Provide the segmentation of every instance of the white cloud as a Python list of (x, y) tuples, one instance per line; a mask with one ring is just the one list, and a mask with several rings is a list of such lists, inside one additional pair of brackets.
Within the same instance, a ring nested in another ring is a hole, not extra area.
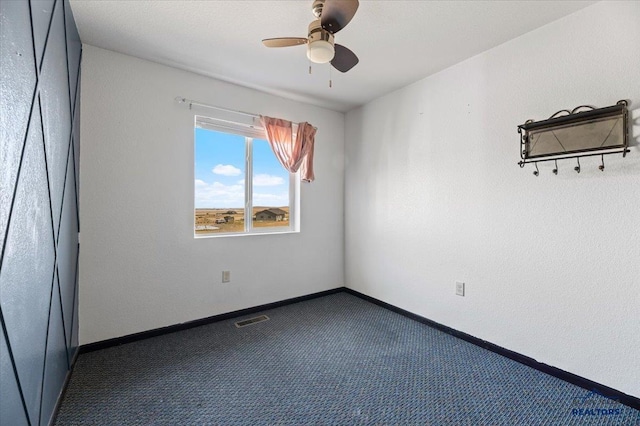
[(254, 186), (273, 186), (285, 184), (285, 180), (281, 177), (267, 174), (258, 174), (254, 176), (253, 181)]
[(244, 185), (225, 185), (217, 181), (210, 184), (196, 178), (195, 183), (195, 208), (243, 208), (244, 204)]
[[(244, 205), (244, 185), (238, 184), (226, 185), (217, 181), (209, 183), (199, 179), (195, 179), (195, 208), (231, 208), (243, 210)], [(289, 205), (289, 195), (287, 189), (282, 192), (268, 193), (253, 192), (253, 204), (256, 206), (275, 206), (277, 207)]]
[(218, 164), (211, 171), (215, 174), (226, 176), (237, 176), (241, 174), (242, 172), (241, 170), (237, 168), (232, 165), (228, 165)]
[(253, 206), (275, 206), (280, 207), (289, 205), (289, 196), (288, 192), (279, 194), (259, 193), (253, 193)]

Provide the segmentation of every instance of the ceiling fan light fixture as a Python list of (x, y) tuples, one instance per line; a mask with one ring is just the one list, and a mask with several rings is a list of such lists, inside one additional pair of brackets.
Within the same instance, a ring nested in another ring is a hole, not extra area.
[(335, 54), (335, 50), (334, 46), (331, 42), (323, 40), (317, 40), (308, 44), (307, 55), (309, 60), (315, 63), (326, 63), (332, 60)]

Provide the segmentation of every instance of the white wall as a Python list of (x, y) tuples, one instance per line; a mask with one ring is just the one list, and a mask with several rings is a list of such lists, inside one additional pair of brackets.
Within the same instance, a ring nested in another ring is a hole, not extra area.
[[(344, 114), (287, 100), (124, 55), (86, 45), (83, 52), (81, 130), (81, 172), (80, 343), (83, 344), (344, 286), (343, 195)], [(196, 112), (207, 116), (211, 110), (191, 110), (173, 100), (177, 95), (219, 106), (300, 121), (307, 121), (318, 127), (315, 149), (316, 182), (301, 186), (301, 233), (295, 234), (193, 239), (193, 117)], [(222, 270), (231, 270), (231, 284), (220, 284)]]
[[(346, 115), (346, 286), (469, 334), (640, 398), (640, 69), (640, 2), (603, 2), (541, 28), (370, 103)], [(585, 104), (605, 107), (622, 99), (631, 100), (634, 146), (627, 158), (605, 156), (606, 171), (598, 171), (599, 158), (582, 159), (582, 174), (574, 173), (575, 161), (560, 161), (558, 177), (551, 174), (552, 164), (540, 164), (540, 176), (534, 178), (532, 165), (520, 170), (517, 125), (529, 119), (545, 119), (558, 110)], [(455, 280), (467, 282), (466, 297), (455, 296)]]

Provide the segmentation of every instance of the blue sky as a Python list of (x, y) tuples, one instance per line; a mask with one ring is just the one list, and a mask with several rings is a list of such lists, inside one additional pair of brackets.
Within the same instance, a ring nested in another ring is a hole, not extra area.
[[(242, 209), (244, 205), (245, 153), (245, 137), (199, 128), (195, 128), (195, 208), (231, 208)], [(289, 204), (289, 174), (279, 163), (266, 140), (253, 139), (253, 175), (253, 206), (281, 207)]]

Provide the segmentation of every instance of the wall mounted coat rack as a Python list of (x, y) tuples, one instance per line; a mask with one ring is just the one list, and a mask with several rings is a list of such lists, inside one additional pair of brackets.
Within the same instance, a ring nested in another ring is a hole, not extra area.
[(524, 124), (518, 126), (518, 132), (520, 136), (520, 150), (521, 160), (518, 164), (522, 167), (528, 163), (534, 163), (536, 167), (534, 175), (539, 176), (537, 162), (548, 161), (555, 161), (554, 175), (558, 171), (557, 160), (576, 158), (577, 166), (573, 169), (579, 174), (581, 169), (579, 157), (599, 155), (603, 157), (599, 169), (604, 172), (604, 155), (621, 153), (625, 157), (628, 152), (628, 122), (627, 101), (621, 100), (615, 105), (597, 109), (585, 105), (577, 107), (572, 110), (561, 110), (552, 115), (549, 119), (540, 121), (527, 120)]

